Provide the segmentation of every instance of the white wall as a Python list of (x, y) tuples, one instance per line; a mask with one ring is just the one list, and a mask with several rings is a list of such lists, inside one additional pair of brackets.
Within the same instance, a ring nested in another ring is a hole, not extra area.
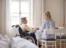
[(44, 8), (45, 6), (45, 11), (50, 11), (54, 21), (56, 22), (56, 26), (59, 26), (60, 24), (64, 24), (64, 0), (45, 0), (44, 4), (45, 2)]
[[(65, 9), (64, 3), (65, 5), (64, 0), (34, 0), (34, 4), (33, 5), (34, 9), (33, 12), (34, 10), (33, 16), (33, 20), (34, 18), (33, 23), (36, 28), (36, 26), (40, 26), (41, 25), (41, 21), (42, 19), (41, 18), (43, 14), (43, 10), (44, 12), (46, 11), (50, 11), (53, 19), (56, 23), (57, 28), (60, 24), (65, 24), (65, 17), (64, 19), (65, 15), (65, 11), (64, 13)], [(44, 6), (43, 8), (42, 5), (44, 1)], [(44, 7), (44, 10), (43, 9)]]

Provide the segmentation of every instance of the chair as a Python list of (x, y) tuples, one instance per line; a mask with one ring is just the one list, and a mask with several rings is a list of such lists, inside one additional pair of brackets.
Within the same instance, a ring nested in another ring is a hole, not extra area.
[[(66, 46), (66, 34), (65, 29), (58, 29), (57, 32), (57, 41), (60, 45), (59, 47), (62, 48), (62, 47), (66, 48), (65, 44)], [(59, 41), (60, 42), (58, 42), (58, 41)], [(63, 45), (65, 46), (62, 46)]]
[(11, 27), (17, 27), (15, 28), (19, 31), (16, 32), (16, 37), (19, 36), (22, 38), (23, 38), (28, 40), (30, 37), (30, 42), (31, 40), (34, 44), (35, 42), (35, 40), (30, 36), (29, 35), (28, 31), (24, 32), (23, 31), (19, 25), (14, 25)]
[(44, 31), (42, 35), (42, 41), (41, 39), (42, 44), (42, 48), (43, 48), (44, 44), (45, 46), (45, 48), (52, 47), (50, 48), (54, 48), (55, 47), (56, 48), (56, 37), (55, 29), (44, 29)]

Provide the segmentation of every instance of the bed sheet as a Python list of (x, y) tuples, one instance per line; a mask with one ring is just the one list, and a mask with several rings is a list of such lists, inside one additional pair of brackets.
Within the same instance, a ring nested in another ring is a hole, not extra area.
[(18, 37), (14, 37), (13, 39), (12, 37), (11, 43), (12, 41), (11, 46), (11, 48), (38, 48), (36, 45), (29, 41), (25, 39)]

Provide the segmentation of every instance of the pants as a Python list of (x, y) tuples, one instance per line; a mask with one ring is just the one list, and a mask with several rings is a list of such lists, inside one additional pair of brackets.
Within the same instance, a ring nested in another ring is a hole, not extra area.
[(30, 33), (29, 36), (30, 36), (35, 40), (35, 44), (37, 44), (37, 40), (35, 34), (36, 33)]

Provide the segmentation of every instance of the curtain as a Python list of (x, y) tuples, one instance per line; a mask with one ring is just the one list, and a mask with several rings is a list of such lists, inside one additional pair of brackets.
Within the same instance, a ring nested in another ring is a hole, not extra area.
[(9, 33), (10, 25), (10, 13), (9, 8), (10, 10), (9, 6), (10, 4), (10, 0), (2, 0), (2, 18), (1, 16), (2, 20), (1, 18), (2, 22), (0, 23), (2, 23), (1, 27), (2, 33), (3, 35), (7, 33), (8, 31)]
[(44, 13), (44, 0), (33, 0), (33, 25), (34, 27), (41, 26), (42, 21), (42, 17)]
[(6, 33), (6, 0), (2, 0), (2, 11), (1, 22), (1, 31), (3, 35)]
[[(2, 9), (3, 7), (2, 12), (2, 30), (3, 34), (8, 33), (10, 29), (11, 25), (9, 24), (11, 24), (10, 19), (10, 0), (2, 0)], [(32, 16), (33, 22), (33, 27), (36, 27), (41, 25), (43, 13), (44, 13), (44, 0), (33, 0), (33, 18)]]
[(10, 12), (10, 0), (6, 0), (6, 34), (8, 34), (9, 35), (11, 27), (11, 23)]

